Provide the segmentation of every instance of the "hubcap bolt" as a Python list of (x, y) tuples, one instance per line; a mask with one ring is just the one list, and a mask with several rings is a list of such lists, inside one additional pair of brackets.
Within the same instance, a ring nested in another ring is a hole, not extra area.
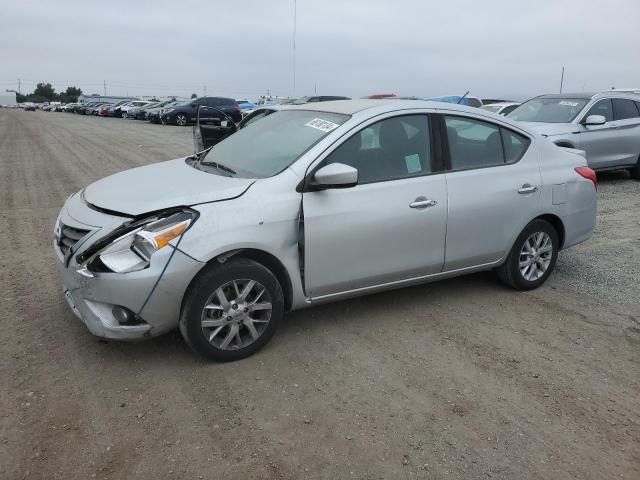
[(248, 307), (246, 307), (242, 310), (246, 313), (249, 311)]
[(238, 308), (238, 306), (235, 302), (234, 304), (233, 302), (232, 307), (234, 310)]

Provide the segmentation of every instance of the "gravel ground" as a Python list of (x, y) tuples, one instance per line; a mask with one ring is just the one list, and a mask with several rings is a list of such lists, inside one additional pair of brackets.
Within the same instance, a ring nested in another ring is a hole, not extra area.
[(601, 176), (599, 225), (592, 240), (560, 255), (557, 270), (543, 288), (521, 294), (501, 287), (489, 272), (318, 307), (288, 315), (272, 342), (256, 356), (231, 364), (210, 364), (191, 353), (176, 333), (136, 345), (102, 341), (90, 335), (66, 306), (51, 244), (53, 223), (66, 196), (95, 180), (123, 169), (191, 153), (191, 129), (59, 113), (0, 110), (0, 353), (0, 479), (261, 478), (591, 479), (640, 478), (640, 277), (640, 184), (620, 173)]

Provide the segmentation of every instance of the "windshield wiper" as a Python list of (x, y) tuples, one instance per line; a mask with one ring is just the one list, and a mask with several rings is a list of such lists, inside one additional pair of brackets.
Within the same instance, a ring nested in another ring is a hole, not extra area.
[(195, 168), (199, 168), (202, 165), (207, 165), (212, 166), (228, 173), (236, 176), (237, 172), (227, 166), (212, 160), (210, 161), (203, 161), (213, 147), (210, 147), (202, 151), (192, 155), (189, 158), (193, 159), (193, 164), (192, 164)]
[(210, 161), (201, 161), (200, 160), (199, 165), (210, 165), (227, 172), (231, 174), (232, 175), (236, 175), (237, 173), (236, 171), (227, 166), (212, 160)]

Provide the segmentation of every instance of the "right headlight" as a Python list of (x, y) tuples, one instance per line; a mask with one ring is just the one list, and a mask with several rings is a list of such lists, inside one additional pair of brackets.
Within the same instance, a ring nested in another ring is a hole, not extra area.
[(90, 271), (108, 271), (116, 273), (127, 273), (142, 270), (150, 265), (152, 255), (166, 246), (173, 240), (184, 234), (197, 217), (197, 213), (190, 210), (184, 210), (164, 216), (155, 216), (136, 223), (132, 229), (120, 235), (91, 255), (89, 259), (81, 263), (81, 268)]

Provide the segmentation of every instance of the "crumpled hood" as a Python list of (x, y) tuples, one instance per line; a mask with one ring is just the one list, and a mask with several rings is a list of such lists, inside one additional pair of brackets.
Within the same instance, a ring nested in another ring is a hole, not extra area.
[(97, 207), (134, 216), (171, 207), (191, 205), (234, 198), (243, 194), (255, 180), (250, 179), (226, 177), (198, 170), (187, 165), (184, 158), (180, 158), (128, 170), (106, 177), (88, 186), (84, 192), (84, 197), (87, 202)]
[(517, 123), (530, 130), (542, 135), (551, 136), (562, 135), (580, 131), (580, 125), (569, 123), (551, 123), (529, 122), (517, 122)]

